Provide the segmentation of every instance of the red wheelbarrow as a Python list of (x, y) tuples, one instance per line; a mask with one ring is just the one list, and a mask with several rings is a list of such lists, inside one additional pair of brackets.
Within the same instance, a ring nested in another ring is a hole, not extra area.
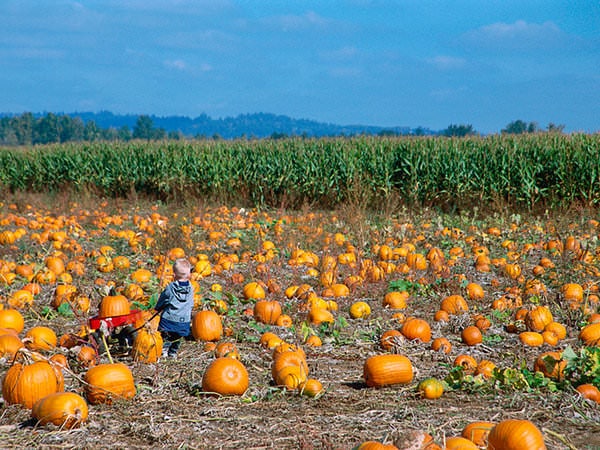
[(129, 314), (109, 317), (103, 317), (95, 316), (89, 319), (89, 327), (92, 332), (91, 334), (99, 346), (101, 342), (106, 347), (108, 343), (118, 343), (120, 347), (125, 348), (131, 347), (133, 340), (138, 329), (134, 328), (134, 324), (138, 321), (143, 318), (143, 314), (141, 310), (132, 310)]

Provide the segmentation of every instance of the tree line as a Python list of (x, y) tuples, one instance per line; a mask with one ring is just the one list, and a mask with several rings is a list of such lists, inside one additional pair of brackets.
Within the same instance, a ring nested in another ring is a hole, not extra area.
[(83, 122), (82, 118), (49, 113), (41, 117), (35, 117), (32, 113), (28, 112), (17, 116), (0, 118), (0, 145), (9, 146), (29, 145), (74, 142), (115, 141), (128, 141), (132, 139), (158, 140), (167, 138), (174, 139), (179, 139), (183, 136), (177, 132), (167, 133), (164, 129), (155, 127), (150, 117), (145, 115), (139, 116), (132, 130), (126, 125), (119, 128), (112, 127), (106, 128), (101, 128), (93, 121)]
[[(0, 117), (0, 146), (26, 146), (30, 145), (72, 142), (117, 141), (128, 141), (132, 139), (153, 140), (170, 139), (177, 140), (187, 138), (181, 131), (167, 131), (163, 128), (155, 126), (151, 117), (147, 115), (139, 115), (133, 128), (127, 126), (100, 128), (93, 120), (84, 121), (79, 117), (65, 114), (59, 115), (52, 113), (37, 117), (31, 111), (20, 115)], [(564, 125), (549, 124), (546, 131), (542, 129), (534, 122), (526, 122), (519, 119), (508, 124), (500, 133), (505, 134), (518, 134), (533, 133), (544, 131), (562, 133)], [(436, 134), (444, 136), (455, 137), (471, 136), (479, 134), (471, 125), (460, 124), (460, 125), (451, 124), (445, 129)], [(270, 137), (274, 139), (288, 137), (286, 133), (273, 133)], [(419, 133), (419, 128), (414, 131), (414, 135), (420, 135), (426, 132)], [(388, 134), (385, 130), (378, 133), (383, 136)], [(390, 130), (389, 134), (398, 134)], [(218, 139), (218, 135), (212, 137)]]

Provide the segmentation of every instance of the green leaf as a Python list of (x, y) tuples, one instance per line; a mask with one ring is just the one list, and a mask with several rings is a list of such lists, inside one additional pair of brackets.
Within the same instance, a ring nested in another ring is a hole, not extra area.
[(71, 306), (68, 302), (64, 302), (58, 306), (57, 311), (61, 316), (67, 317), (71, 317), (74, 315)]

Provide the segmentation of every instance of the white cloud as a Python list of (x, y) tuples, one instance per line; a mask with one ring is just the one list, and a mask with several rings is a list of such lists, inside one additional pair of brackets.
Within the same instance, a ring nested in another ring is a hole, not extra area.
[(553, 47), (560, 44), (565, 41), (566, 36), (558, 26), (554, 22), (548, 21), (541, 24), (527, 22), (522, 20), (519, 20), (511, 24), (499, 22), (484, 26), (468, 32), (463, 35), (463, 39), (471, 45), (478, 47), (489, 47), (499, 49), (506, 48), (511, 49), (540, 49)]
[(316, 27), (324, 27), (329, 21), (323, 17), (312, 11), (308, 11), (301, 15), (291, 15), (293, 14), (286, 15), (274, 16), (264, 19), (263, 22), (267, 24), (278, 28), (284, 31), (296, 31)]
[(182, 71), (186, 70), (187, 66), (187, 65), (184, 60), (177, 59), (179, 60), (171, 60), (165, 61), (165, 65), (170, 68)]
[(464, 67), (466, 63), (466, 59), (456, 57), (441, 55), (439, 55), (432, 58), (426, 60), (426, 62), (440, 70), (449, 70), (458, 69)]

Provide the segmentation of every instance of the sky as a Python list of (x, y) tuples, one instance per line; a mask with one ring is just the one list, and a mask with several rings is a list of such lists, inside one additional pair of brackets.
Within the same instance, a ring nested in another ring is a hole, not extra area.
[(112, 112), (116, 114), (180, 115), (193, 118), (205, 114), (215, 119), (262, 112), (343, 125), (404, 126), (441, 130), (453, 125), (471, 125), (480, 133), (496, 133), (513, 121), (536, 122), (541, 129), (549, 124), (564, 125), (567, 132), (600, 132), (600, 1), (580, 0), (471, 0), (162, 0), (0, 0), (0, 112)]

